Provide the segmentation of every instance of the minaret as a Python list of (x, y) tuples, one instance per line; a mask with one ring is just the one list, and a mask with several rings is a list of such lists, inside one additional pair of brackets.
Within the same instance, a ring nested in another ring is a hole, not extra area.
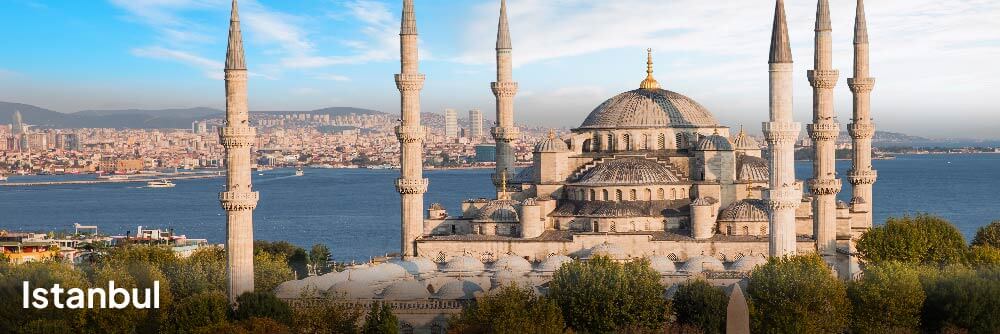
[(226, 124), (220, 131), (220, 140), (226, 151), (227, 179), (226, 191), (220, 193), (221, 206), (227, 212), (227, 285), (230, 302), (234, 302), (240, 294), (254, 291), (253, 238), (253, 213), (260, 195), (252, 190), (251, 177), (251, 146), (255, 141), (256, 134), (254, 129), (249, 126), (247, 94), (247, 73), (239, 21), (237, 0), (233, 0), (225, 71), (226, 105)]
[(769, 61), (770, 82), (770, 122), (763, 123), (763, 130), (770, 149), (770, 184), (765, 197), (771, 209), (769, 220), (770, 232), (769, 255), (774, 256), (794, 255), (796, 251), (795, 211), (801, 201), (801, 190), (796, 189), (796, 183), (794, 167), (794, 144), (800, 132), (801, 124), (793, 121), (792, 71), (793, 65), (783, 0), (777, 0), (775, 12)]
[(872, 121), (870, 111), (870, 95), (876, 79), (869, 77), (869, 45), (865, 13), (863, 0), (858, 0), (857, 3), (854, 44), (854, 77), (847, 80), (853, 95), (853, 121), (848, 127), (849, 132), (853, 139), (853, 150), (852, 169), (848, 173), (848, 178), (853, 186), (852, 208), (854, 212), (864, 213), (864, 221), (860, 225), (867, 228), (872, 226), (872, 187), (878, 175), (872, 167), (872, 140), (875, 130), (875, 125)]
[(837, 176), (835, 161), (836, 148), (835, 143), (840, 131), (839, 126), (834, 117), (833, 90), (838, 80), (839, 72), (832, 68), (832, 31), (828, 0), (818, 0), (815, 32), (814, 69), (807, 72), (809, 82), (813, 88), (813, 124), (808, 125), (808, 131), (813, 143), (814, 150), (813, 165), (813, 177), (809, 182), (809, 187), (814, 197), (812, 204), (813, 210), (813, 230), (818, 252), (822, 255), (833, 255), (836, 251), (836, 218), (836, 197), (841, 189), (841, 182)]
[(496, 169), (492, 179), (498, 190), (498, 194), (508, 189), (501, 189), (501, 181), (505, 173), (508, 179), (513, 179), (515, 157), (512, 146), (514, 141), (519, 137), (519, 129), (514, 126), (514, 108), (513, 101), (518, 89), (518, 84), (512, 79), (512, 47), (507, 16), (506, 1), (501, 0), (500, 16), (498, 26), (498, 32), (496, 45), (497, 71), (497, 81), (491, 84), (492, 91), (496, 97), (496, 111), (497, 125), (491, 130), (496, 143)]
[(401, 196), (401, 242), (400, 255), (404, 258), (416, 256), (416, 241), (423, 233), (423, 214), (424, 194), (428, 187), (428, 180), (422, 177), (422, 148), (426, 129), (421, 125), (420, 110), (420, 92), (426, 77), (418, 71), (418, 38), (413, 0), (404, 0), (400, 35), (401, 49), (401, 73), (395, 76), (395, 82), (401, 94), (401, 124), (396, 127), (396, 134), (401, 146), (401, 177), (397, 180), (396, 187)]

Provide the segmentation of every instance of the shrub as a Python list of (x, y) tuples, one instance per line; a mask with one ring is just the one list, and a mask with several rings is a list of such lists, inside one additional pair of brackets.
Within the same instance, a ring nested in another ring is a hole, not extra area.
[(233, 320), (248, 320), (254, 318), (268, 318), (284, 324), (290, 324), (292, 319), (292, 311), (288, 304), (278, 298), (273, 294), (269, 292), (247, 292), (237, 297), (236, 301), (237, 307), (232, 314)]
[(980, 228), (979, 228), (973, 240), (972, 245), (977, 246), (988, 246), (1000, 249), (1000, 219)]
[(587, 261), (567, 263), (556, 271), (550, 284), (549, 295), (561, 308), (563, 316), (568, 326), (578, 331), (591, 332), (608, 332), (627, 329), (656, 329), (662, 326), (666, 320), (667, 306), (663, 294), (664, 290), (659, 281), (660, 275), (650, 268), (647, 260), (643, 259), (622, 264), (605, 257), (598, 256)]
[(502, 286), (499, 291), (485, 295), (474, 304), (466, 307), (460, 315), (451, 319), (449, 326), (452, 333), (494, 333), (499, 334), (514, 333), (547, 333), (558, 334), (563, 332), (565, 326), (559, 305), (549, 299), (537, 296), (531, 287), (521, 287), (514, 285)]
[(391, 308), (388, 304), (376, 302), (371, 305), (369, 312), (366, 317), (364, 326), (362, 329), (362, 333), (367, 334), (398, 334), (399, 330), (398, 321)]
[(925, 325), (925, 329), (935, 332), (946, 329), (963, 329), (973, 333), (995, 333), (996, 328), (1000, 328), (1000, 267), (981, 268), (978, 272), (962, 267), (952, 266), (939, 270), (927, 270), (922, 277), (926, 298), (922, 312), (922, 320)]
[(862, 279), (849, 285), (848, 294), (852, 302), (852, 318), (851, 327), (854, 333), (866, 334), (891, 333), (915, 333), (919, 331), (921, 310), (924, 304), (925, 296), (919, 277), (919, 271), (912, 266), (896, 262), (888, 262), (867, 268)]
[(194, 333), (195, 329), (227, 323), (227, 315), (229, 312), (229, 303), (227, 297), (223, 293), (216, 291), (208, 291), (199, 293), (179, 300), (169, 312), (168, 322), (165, 327), (164, 333), (172, 333), (181, 334)]
[(748, 288), (748, 296), (751, 301), (751, 325), (753, 333), (834, 333), (843, 331), (847, 327), (850, 308), (844, 283), (833, 276), (823, 260), (816, 253), (782, 258), (770, 258), (765, 265), (759, 266), (752, 271)]
[(719, 288), (714, 286), (703, 280), (693, 280), (679, 286), (673, 298), (672, 307), (677, 318), (677, 323), (683, 325), (691, 325), (701, 329), (706, 334), (724, 333), (725, 329), (728, 299), (725, 293)]
[(891, 218), (882, 226), (877, 226), (864, 233), (858, 241), (857, 246), (862, 258), (868, 263), (877, 264), (882, 262), (895, 261), (914, 264), (926, 264), (943, 265), (961, 262), (966, 251), (966, 244), (963, 236), (951, 223), (939, 217), (924, 214), (911, 217)]

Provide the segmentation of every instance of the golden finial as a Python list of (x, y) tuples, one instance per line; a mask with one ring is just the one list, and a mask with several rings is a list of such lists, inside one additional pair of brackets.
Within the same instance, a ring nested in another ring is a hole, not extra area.
[(659, 89), (661, 88), (659, 84), (653, 76), (653, 69), (652, 50), (650, 47), (647, 51), (647, 77), (642, 82), (640, 86), (641, 89)]
[(549, 139), (555, 139), (556, 137), (555, 133), (553, 129), (549, 129), (548, 138)]
[(500, 199), (509, 199), (509, 197), (507, 191), (507, 171), (508, 170), (504, 169), (501, 178), (501, 188)]

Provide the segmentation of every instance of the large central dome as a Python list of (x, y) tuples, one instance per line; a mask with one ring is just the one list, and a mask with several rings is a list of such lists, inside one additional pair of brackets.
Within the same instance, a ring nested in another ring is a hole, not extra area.
[(610, 129), (633, 128), (669, 127), (691, 128), (696, 127), (716, 127), (718, 123), (712, 114), (705, 108), (692, 99), (678, 93), (657, 88), (642, 88), (622, 93), (606, 101), (593, 110), (579, 128), (584, 129)]

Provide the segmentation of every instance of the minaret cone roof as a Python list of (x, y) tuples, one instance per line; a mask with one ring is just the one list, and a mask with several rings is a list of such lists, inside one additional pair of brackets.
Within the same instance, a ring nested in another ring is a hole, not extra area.
[(819, 0), (817, 8), (816, 31), (828, 31), (832, 30), (832, 26), (830, 16), (830, 11), (829, 0)]
[(415, 13), (414, 9), (413, 0), (404, 0), (403, 7), (403, 15), (401, 23), (401, 35), (417, 35), (417, 29)]
[(865, 10), (864, 5), (864, 0), (857, 0), (856, 18), (855, 27), (855, 31), (854, 44), (868, 44), (868, 35)]
[(501, 0), (501, 4), (500, 15), (498, 26), (498, 33), (496, 45), (496, 49), (512, 49), (512, 45), (510, 36), (506, 5), (506, 0)]
[(661, 87), (657, 80), (653, 76), (653, 70), (652, 49), (647, 49), (647, 76), (641, 83), (640, 88), (649, 90), (652, 89), (660, 89)]
[(769, 63), (792, 63), (792, 55), (789, 40), (788, 30), (783, 0), (777, 0), (776, 5), (772, 34), (772, 38), (770, 50)]
[(237, 0), (233, 0), (232, 3), (230, 28), (225, 69), (230, 70), (245, 70), (246, 66), (239, 17)]

